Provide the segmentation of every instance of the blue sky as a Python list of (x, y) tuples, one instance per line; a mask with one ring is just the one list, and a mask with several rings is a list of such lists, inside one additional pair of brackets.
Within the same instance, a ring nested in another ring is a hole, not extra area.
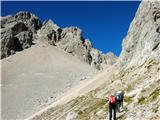
[(117, 55), (118, 57), (120, 53), (122, 48), (122, 41), (123, 39), (126, 35), (130, 24), (134, 17), (140, 3), (140, 1), (103, 1), (99, 2), (97, 1), (89, 2), (85, 1), (77, 2), (65, 2), (45, 1), (34, 2), (30, 1), (26, 1), (8, 2), (6, 1), (1, 3), (2, 7), (1, 8), (1, 15), (3, 16), (11, 14), (13, 15), (20, 11), (29, 11), (37, 15), (43, 21), (49, 19), (51, 19), (62, 28), (72, 26), (76, 26), (82, 29), (84, 37), (89, 39), (92, 43), (94, 47), (98, 49), (104, 53), (111, 51)]

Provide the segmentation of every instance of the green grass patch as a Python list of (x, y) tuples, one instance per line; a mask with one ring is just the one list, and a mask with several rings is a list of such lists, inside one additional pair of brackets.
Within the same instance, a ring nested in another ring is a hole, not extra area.
[(156, 108), (155, 106), (152, 110), (152, 112), (156, 113), (158, 110), (158, 105)]
[(158, 88), (154, 90), (150, 95), (150, 97), (152, 101), (156, 99), (160, 94), (160, 88)]
[(87, 120), (90, 119), (90, 115), (91, 113), (95, 113), (98, 111), (96, 110), (103, 109), (104, 109), (104, 105), (105, 107), (107, 102), (105, 101), (107, 100), (102, 99), (94, 98), (93, 99), (89, 99), (82, 104), (81, 105), (80, 109), (78, 111), (78, 120), (82, 120), (83, 119)]
[(133, 88), (131, 84), (129, 86), (128, 84), (126, 91), (128, 91), (128, 92), (132, 90)]
[(145, 104), (145, 97), (142, 97), (138, 100), (138, 104), (142, 104), (141, 105)]
[(125, 114), (123, 114), (117, 118), (119, 119), (117, 120), (125, 120), (126, 119)]
[(158, 64), (156, 60), (152, 59), (150, 60), (146, 63), (145, 68), (147, 68), (147, 70), (149, 70), (153, 67), (151, 66)]
[(132, 97), (130, 97), (126, 96), (124, 99), (125, 102), (129, 103), (129, 104), (133, 102)]

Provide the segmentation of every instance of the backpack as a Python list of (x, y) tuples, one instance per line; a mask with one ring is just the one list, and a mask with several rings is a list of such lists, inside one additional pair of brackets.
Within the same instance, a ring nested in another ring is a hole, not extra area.
[(117, 101), (121, 101), (122, 100), (122, 96), (123, 95), (119, 94), (115, 96)]
[(109, 102), (112, 104), (113, 104), (117, 101), (115, 101), (115, 98), (112, 94), (109, 98)]

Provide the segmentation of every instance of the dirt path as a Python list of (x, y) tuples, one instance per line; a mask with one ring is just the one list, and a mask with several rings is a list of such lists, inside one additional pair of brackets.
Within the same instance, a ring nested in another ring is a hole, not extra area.
[(55, 105), (60, 105), (64, 104), (77, 97), (83, 95), (92, 90), (97, 88), (98, 87), (102, 85), (107, 81), (111, 79), (111, 78), (114, 74), (116, 72), (116, 68), (113, 66), (108, 66), (106, 70), (100, 73), (93, 78), (89, 80), (82, 81), (76, 86), (72, 88), (57, 101), (45, 108), (37, 112), (31, 116), (27, 118), (26, 119), (26, 120), (30, 120), (34, 118), (35, 116), (39, 115), (44, 112), (51, 108), (57, 106)]

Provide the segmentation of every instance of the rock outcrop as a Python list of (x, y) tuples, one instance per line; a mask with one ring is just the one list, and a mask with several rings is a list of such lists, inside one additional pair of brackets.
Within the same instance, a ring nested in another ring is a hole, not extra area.
[(103, 54), (102, 60), (103, 59), (102, 61), (106, 62), (104, 63), (107, 64), (112, 65), (116, 63), (118, 58), (116, 58), (118, 57), (111, 52), (106, 53), (108, 54)]
[(13, 16), (1, 17), (1, 58), (4, 58), (9, 56), (13, 54), (15, 54), (16, 51), (20, 51), (24, 49), (29, 48), (32, 44), (33, 38), (33, 34), (36, 34), (36, 30), (38, 30), (42, 25), (38, 17), (33, 14), (32, 14), (28, 12), (20, 12)]
[(10, 15), (5, 17), (1, 17), (1, 44), (2, 42), (1, 51), (2, 51), (1, 58), (4, 58), (16, 53), (16, 51), (20, 51), (27, 48), (32, 47), (30, 46), (34, 43), (31, 42), (36, 39), (46, 41), (51, 45), (56, 46), (59, 48), (72, 55), (75, 56), (81, 60), (86, 62), (97, 69), (101, 69), (105, 68), (106, 64), (113, 65), (116, 61), (117, 57), (112, 57), (116, 55), (107, 55), (103, 54), (98, 50), (94, 48), (93, 48), (91, 43), (88, 39), (84, 38), (82, 34), (82, 30), (77, 27), (67, 27), (62, 29), (51, 20), (46, 21), (42, 24), (38, 17), (31, 13), (27, 12), (20, 12), (15, 15), (16, 16), (12, 16)]
[(42, 28), (38, 31), (38, 35), (42, 38), (40, 39), (45, 39), (50, 43), (48, 44), (55, 45), (55, 43), (59, 41), (61, 32), (62, 31), (61, 28), (54, 23), (53, 22), (52, 20), (47, 20), (49, 21), (44, 22)]
[(156, 1), (152, 2), (150, 1), (148, 2), (146, 1), (142, 2), (136, 14), (134, 19), (129, 28), (128, 34), (127, 35), (123, 41), (123, 46), (121, 54), (118, 61), (119, 65), (128, 68), (135, 65), (139, 65), (143, 64), (146, 60), (154, 58), (160, 61), (160, 34), (159, 30), (160, 26), (160, 2)]
[(76, 27), (71, 27), (67, 28), (64, 28), (62, 31), (61, 35), (61, 39), (58, 43), (57, 45), (65, 51), (72, 54), (72, 55), (76, 56), (80, 59), (85, 61), (86, 62), (90, 64), (91, 62), (91, 57), (89, 53), (89, 50), (91, 49), (87, 49), (86, 45), (85, 44), (85, 40), (82, 35), (82, 33), (80, 29)]

